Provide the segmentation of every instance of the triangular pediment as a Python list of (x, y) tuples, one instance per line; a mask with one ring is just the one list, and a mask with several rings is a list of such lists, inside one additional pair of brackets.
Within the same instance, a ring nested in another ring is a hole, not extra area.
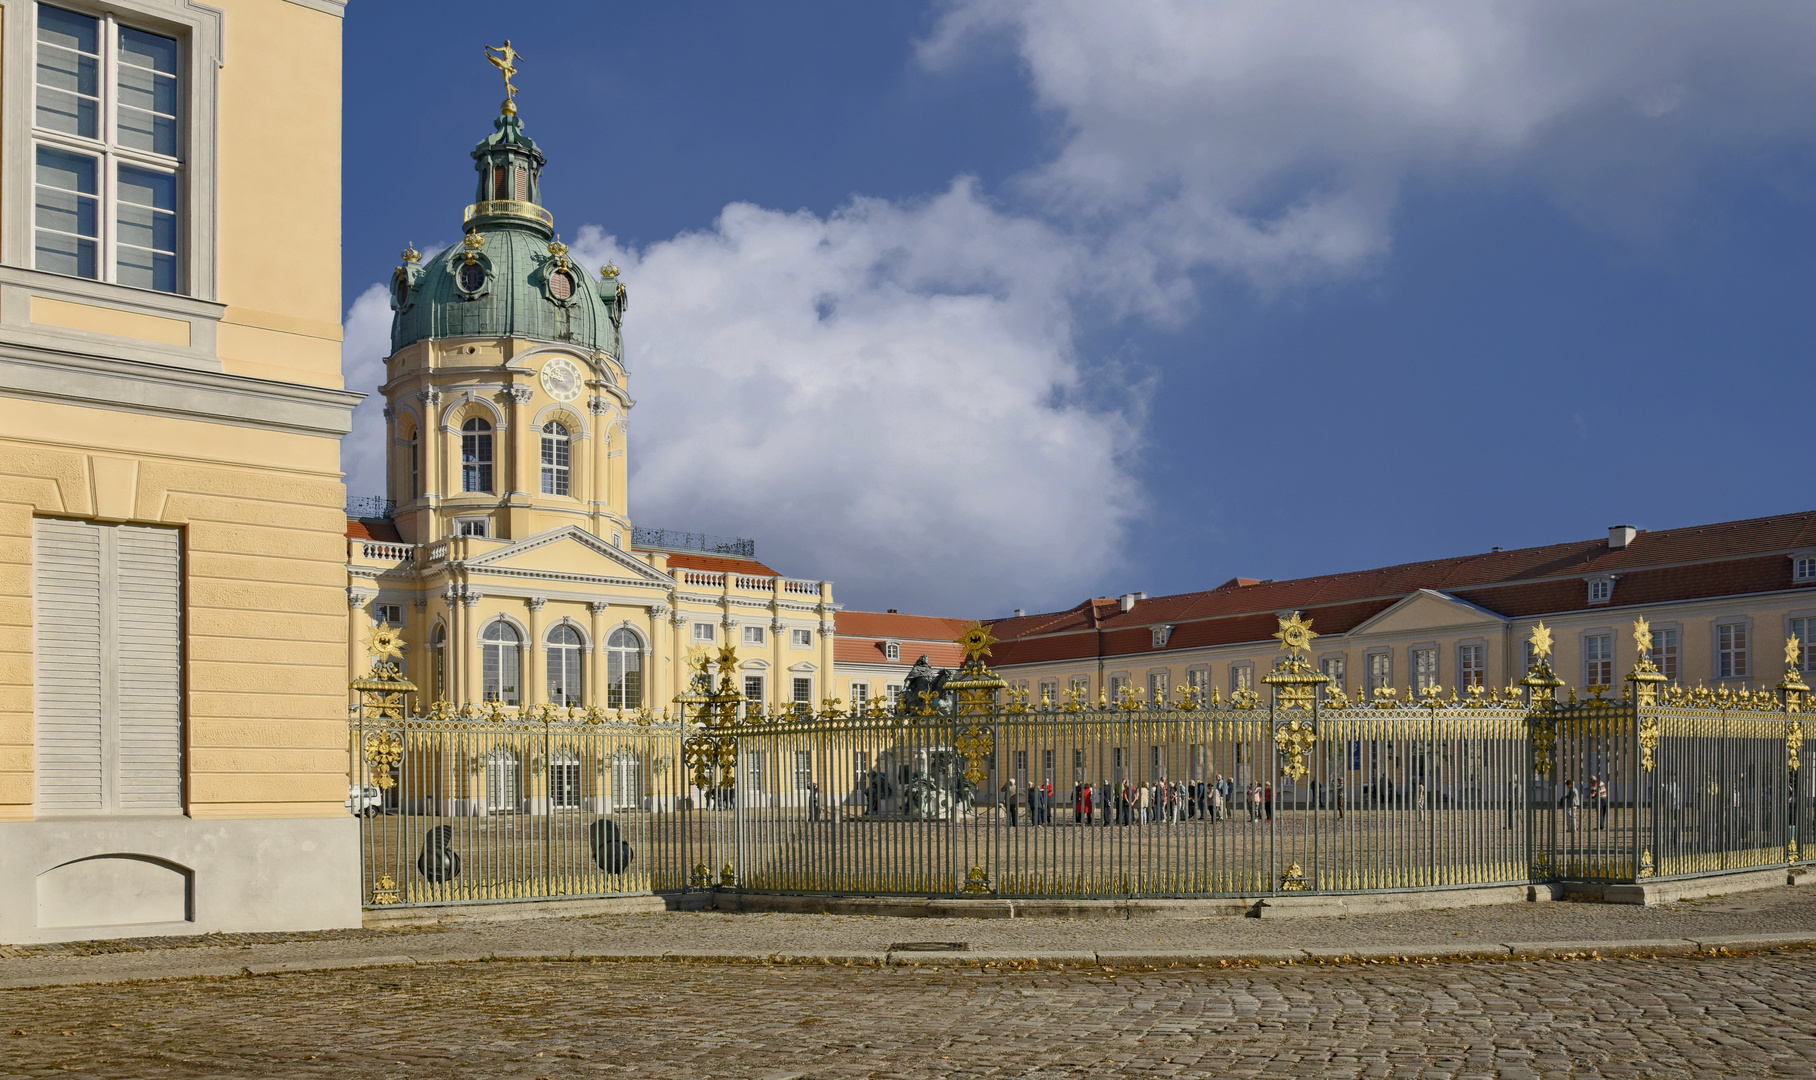
[(1368, 634), (1411, 634), (1426, 631), (1484, 625), (1503, 626), (1509, 621), (1498, 614), (1450, 595), (1430, 589), (1420, 589), (1350, 631), (1349, 636)]
[(581, 528), (570, 525), (531, 536), (464, 561), (469, 570), (524, 574), (534, 576), (553, 574), (642, 583), (672, 588), (674, 580), (635, 557)]

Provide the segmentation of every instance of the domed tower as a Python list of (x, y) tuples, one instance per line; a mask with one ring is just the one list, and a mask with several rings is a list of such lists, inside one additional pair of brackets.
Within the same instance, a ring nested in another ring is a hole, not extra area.
[(574, 261), (554, 230), (553, 216), (540, 203), (540, 174), (546, 160), (508, 100), (491, 133), (472, 152), (477, 174), (476, 201), (466, 208), (463, 240), (426, 258), (408, 249), (391, 282), (392, 344), (384, 386), (390, 428), (388, 486), (402, 540), (423, 545), (461, 534), (517, 540), (566, 525), (577, 525), (622, 549), (630, 545), (626, 497), (625, 415), (629, 408), (620, 329), (628, 298), (615, 267), (606, 266), (598, 279)]

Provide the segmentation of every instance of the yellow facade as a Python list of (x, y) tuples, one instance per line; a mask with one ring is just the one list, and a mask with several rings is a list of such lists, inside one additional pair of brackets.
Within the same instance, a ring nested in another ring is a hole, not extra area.
[[(73, 927), (46, 906), (82, 881), (109, 882), (108, 872), (65, 882), (53, 876), (99, 849), (126, 853), (187, 879), (187, 918), (119, 911), (137, 933), (265, 926), (344, 925), (358, 914), (338, 898), (315, 905), (268, 897), (262, 914), (256, 883), (288, 878), (256, 853), (276, 843), (307, 873), (352, 876), (352, 832), (346, 826), (344, 497), (337, 445), (358, 396), (342, 390), (339, 348), (340, 5), (288, 0), (217, 0), (218, 10), (169, 0), (60, 3), (53, 13), (25, 0), (3, 0), (5, 133), (0, 196), (0, 562), (0, 821), (45, 826), (15, 835), (8, 872), (39, 878), (35, 924), (28, 897), (0, 893), (0, 940), (98, 935), (110, 924), (105, 903)], [(124, 817), (79, 827), (45, 811), (33, 761), (41, 756), (35, 684), (57, 662), (34, 645), (48, 628), (34, 625), (33, 523), (48, 518), (174, 528), (181, 539), (181, 809), (172, 816)], [(65, 40), (54, 19), (97, 24), (104, 98), (120, 27), (175, 43), (178, 140), (149, 157), (151, 167), (167, 167), (176, 192), (174, 278), (151, 287), (132, 277), (127, 232), (102, 205), (98, 262), (74, 272), (48, 255), (34, 215), (33, 166), (47, 152), (138, 166), (144, 161), (123, 130), (63, 131), (31, 102), (51, 97), (34, 65), (35, 48)], [(210, 845), (236, 849), (211, 863)]]

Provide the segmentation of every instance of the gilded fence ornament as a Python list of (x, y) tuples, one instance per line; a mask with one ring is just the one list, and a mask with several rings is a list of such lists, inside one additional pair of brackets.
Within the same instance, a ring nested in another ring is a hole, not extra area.
[(1800, 768), (1800, 751), (1803, 741), (1802, 725), (1800, 720), (1790, 719), (1786, 721), (1785, 743), (1786, 747), (1786, 763), (1789, 770), (1796, 773)]
[(1275, 688), (1275, 705), (1287, 710), (1311, 710), (1316, 706), (1317, 687), (1329, 682), (1329, 677), (1314, 669), (1302, 652), (1317, 635), (1310, 629), (1311, 621), (1302, 619), (1300, 613), (1295, 611), (1289, 617), (1278, 619), (1279, 628), (1273, 636), (1281, 642), (1280, 649), (1289, 654), (1278, 659), (1273, 669), (1262, 677), (1262, 682)]
[(1124, 711), (1136, 711), (1142, 709), (1145, 692), (1139, 688), (1125, 686), (1121, 691), (1116, 707)]
[(719, 886), (726, 889), (735, 888), (737, 879), (736, 869), (732, 861), (727, 861), (721, 869)]
[(995, 738), (992, 732), (978, 725), (972, 725), (955, 740), (955, 748), (967, 758), (967, 766), (964, 772), (965, 779), (976, 788), (981, 788), (988, 777), (986, 767), (987, 759), (995, 751)]
[(1638, 740), (1641, 752), (1640, 764), (1643, 771), (1652, 773), (1656, 766), (1656, 751), (1660, 736), (1660, 722), (1657, 716), (1646, 716), (1639, 721)]
[(1279, 887), (1280, 891), (1287, 892), (1307, 891), (1308, 886), (1304, 870), (1300, 863), (1294, 861), (1289, 863), (1281, 879)]
[(1782, 706), (1787, 713), (1799, 715), (1810, 691), (1802, 678), (1801, 671), (1805, 644), (1794, 634), (1786, 640), (1784, 651), (1785, 675), (1776, 688), (1782, 699)]
[(956, 640), (966, 654), (961, 667), (945, 685), (945, 689), (954, 695), (955, 713), (960, 717), (981, 715), (994, 710), (998, 692), (1008, 684), (987, 667), (983, 658), (992, 654), (990, 646), (997, 641), (981, 623), (974, 623)]
[(1648, 849), (1643, 849), (1637, 876), (1642, 879), (1654, 877), (1655, 873), (1655, 867), (1652, 852)]
[(374, 883), (373, 896), (373, 904), (378, 905), (395, 905), (400, 903), (400, 892), (396, 881), (387, 873), (381, 873)]
[(1389, 709), (1397, 707), (1398, 703), (1396, 702), (1397, 690), (1391, 686), (1380, 686), (1375, 688), (1374, 695), (1373, 707), (1377, 709)]
[(1276, 728), (1274, 734), (1275, 741), (1282, 758), (1281, 772), (1297, 782), (1306, 778), (1311, 773), (1306, 759), (1315, 742), (1315, 733), (1311, 723), (1294, 716), (1291, 721)]
[(968, 894), (986, 894), (991, 892), (989, 878), (983, 866), (974, 864), (967, 872), (966, 881), (963, 887), (963, 891)]
[(417, 687), (403, 676), (400, 661), (407, 648), (403, 640), (401, 628), (392, 627), (388, 622), (382, 622), (366, 634), (365, 643), (371, 659), (371, 669), (366, 677), (350, 682), (350, 689), (360, 694), (360, 705), (369, 717), (397, 720), (404, 717), (407, 705), (407, 695), (417, 692)]
[(1256, 691), (1245, 687), (1233, 691), (1230, 698), (1231, 708), (1239, 710), (1252, 711), (1258, 709), (1260, 698)]
[(1556, 720), (1548, 717), (1539, 716), (1531, 719), (1530, 735), (1534, 773), (1537, 778), (1544, 779), (1552, 775), (1554, 761), (1553, 756), (1557, 739)]
[(402, 758), (403, 744), (397, 735), (389, 731), (366, 736), (364, 746), (365, 758), (376, 774), (372, 782), (382, 789), (388, 790), (397, 784), (395, 778), (390, 775), (390, 771)]
[(1350, 705), (1350, 701), (1344, 689), (1338, 684), (1326, 684), (1324, 708), (1334, 710), (1340, 710), (1346, 708)]

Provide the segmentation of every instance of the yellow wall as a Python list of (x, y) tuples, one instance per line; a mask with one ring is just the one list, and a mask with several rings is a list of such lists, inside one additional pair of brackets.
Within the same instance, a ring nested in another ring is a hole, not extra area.
[(183, 527), (190, 815), (196, 817), (337, 817), (346, 794), (344, 497), (335, 440), (77, 406), (0, 400), (0, 610), (0, 820), (30, 819), (33, 799), (31, 537), (34, 514)]

